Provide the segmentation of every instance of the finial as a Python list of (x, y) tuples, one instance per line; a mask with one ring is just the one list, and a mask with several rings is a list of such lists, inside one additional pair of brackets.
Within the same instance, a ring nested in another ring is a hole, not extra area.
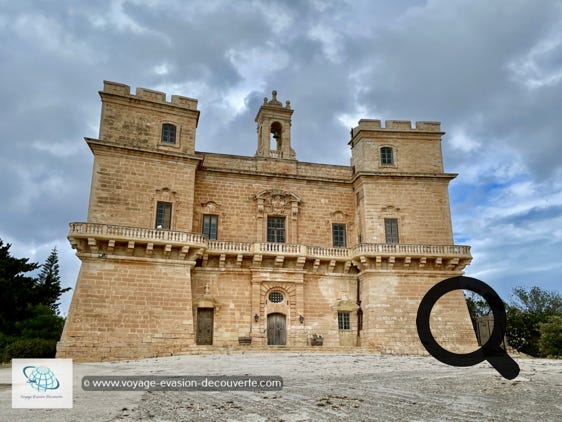
[(272, 101), (277, 101), (277, 92), (278, 91), (274, 90), (272, 92)]
[(288, 100), (287, 99), (285, 108), (289, 109), (291, 108), (290, 105), (290, 101)]
[(264, 104), (265, 106), (268, 102), (268, 98), (266, 97), (264, 97)]

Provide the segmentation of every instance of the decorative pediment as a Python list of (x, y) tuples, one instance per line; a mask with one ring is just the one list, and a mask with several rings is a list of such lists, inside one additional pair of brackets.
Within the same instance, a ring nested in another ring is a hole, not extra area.
[(264, 190), (255, 195), (254, 199), (257, 201), (258, 209), (258, 213), (262, 213), (284, 215), (290, 212), (294, 217), (298, 212), (298, 206), (301, 202), (301, 198), (294, 193), (282, 190), (274, 189), (272, 190)]
[(348, 219), (346, 218), (350, 215), (340, 210), (337, 210), (331, 213), (332, 220), (336, 221), (339, 220), (343, 220)]
[(209, 295), (204, 295), (199, 297), (198, 297), (193, 300), (193, 307), (196, 308), (214, 308), (217, 312), (220, 308), (220, 304), (213, 296)]
[(390, 213), (399, 212), (401, 209), (397, 207), (391, 206), (393, 205), (388, 205), (390, 206), (382, 207), (381, 210), (383, 212)]
[(359, 309), (359, 305), (354, 301), (349, 299), (349, 297), (345, 293), (340, 299), (336, 300), (335, 304), (331, 306), (334, 312), (334, 313), (341, 312), (355, 312)]
[(164, 188), (156, 190), (153, 199), (169, 202), (175, 202), (176, 200), (176, 191), (172, 191), (172, 190), (166, 187), (164, 187)]
[(210, 287), (208, 282), (204, 288), (204, 294), (198, 297), (193, 300), (193, 308), (214, 308), (217, 312), (220, 308), (220, 303), (216, 300), (214, 296), (210, 294)]
[(208, 214), (212, 214), (216, 213), (220, 210), (221, 206), (217, 203), (213, 201), (207, 201), (209, 202), (202, 203), (201, 206), (202, 212)]

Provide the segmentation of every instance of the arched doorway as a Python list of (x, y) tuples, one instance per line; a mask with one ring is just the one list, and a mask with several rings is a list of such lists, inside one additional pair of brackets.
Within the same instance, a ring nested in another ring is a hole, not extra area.
[(286, 315), (279, 313), (272, 313), (267, 316), (267, 345), (286, 345)]

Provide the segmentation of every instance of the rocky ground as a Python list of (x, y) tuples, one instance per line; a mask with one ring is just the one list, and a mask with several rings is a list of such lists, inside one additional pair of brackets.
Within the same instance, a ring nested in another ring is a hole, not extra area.
[[(215, 421), (317, 421), (324, 420), (385, 421), (536, 421), (562, 421), (562, 360), (551, 360), (515, 358), (521, 368), (521, 374), (513, 381), (504, 380), (487, 362), (468, 368), (449, 367), (430, 357), (383, 356), (370, 354), (274, 353), (258, 354), (242, 353), (185, 356), (113, 363), (77, 364), (74, 368), (74, 409), (11, 409), (10, 368), (0, 368), (0, 420), (13, 421)], [(86, 375), (279, 375), (285, 380), (282, 391), (264, 392), (88, 392), (81, 389), (80, 379)]]

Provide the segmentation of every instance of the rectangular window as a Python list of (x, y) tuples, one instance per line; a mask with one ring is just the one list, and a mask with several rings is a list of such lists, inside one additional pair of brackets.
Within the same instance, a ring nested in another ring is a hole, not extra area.
[(161, 140), (163, 143), (174, 144), (176, 143), (176, 126), (171, 124), (163, 124), (162, 127), (162, 135)]
[(203, 234), (206, 235), (209, 240), (217, 240), (217, 238), (218, 216), (214, 215), (203, 215)]
[(334, 247), (346, 247), (346, 225), (344, 224), (332, 224), (333, 246)]
[(392, 165), (394, 164), (393, 155), (393, 149), (390, 147), (383, 147), (380, 149), (381, 155), (381, 164), (384, 165)]
[(338, 312), (338, 329), (341, 330), (349, 330), (351, 329), (350, 318), (350, 312)]
[(285, 243), (285, 217), (273, 217), (269, 216), (267, 220), (267, 242), (281, 243)]
[(172, 203), (166, 202), (158, 202), (157, 204), (156, 221), (155, 225), (157, 229), (170, 230), (171, 226)]
[(398, 224), (398, 220), (394, 218), (384, 218), (385, 226), (385, 235), (387, 244), (394, 244), (399, 243)]

